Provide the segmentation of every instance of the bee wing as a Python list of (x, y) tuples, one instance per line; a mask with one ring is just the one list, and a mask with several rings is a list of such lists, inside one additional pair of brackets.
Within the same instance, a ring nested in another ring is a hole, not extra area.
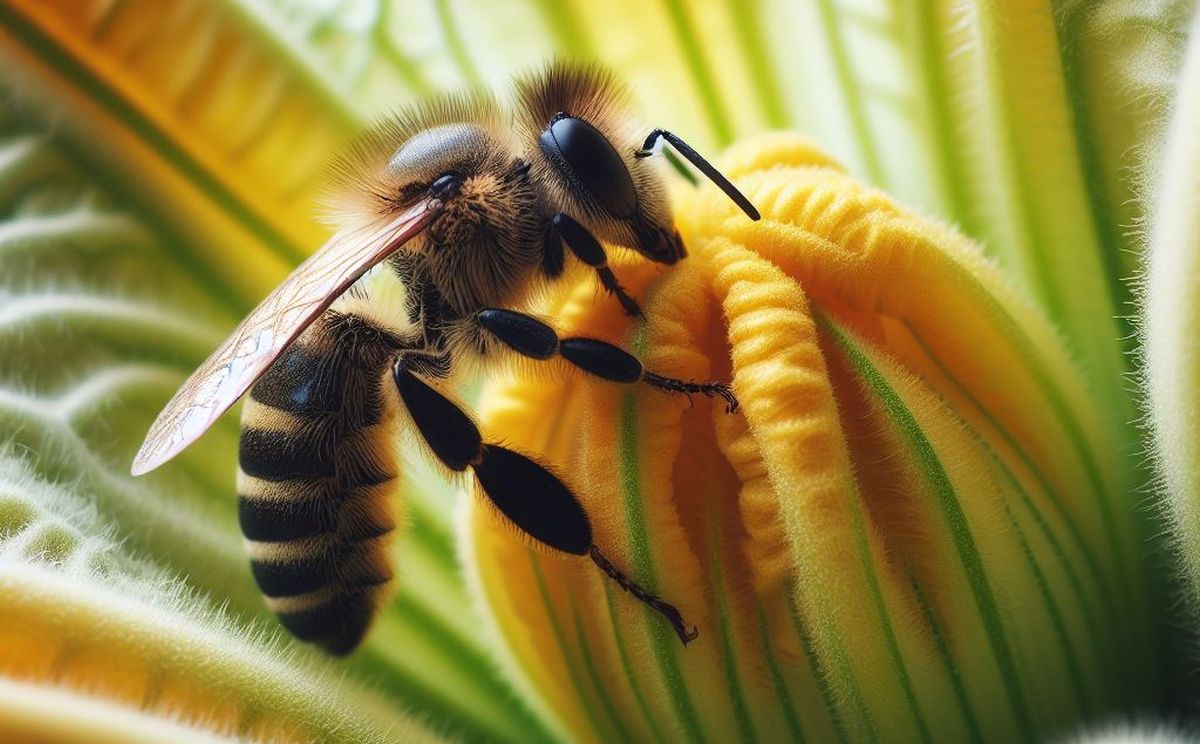
[(429, 197), (398, 214), (383, 225), (342, 229), (302, 264), (243, 320), (228, 339), (192, 374), (156, 418), (131, 466), (132, 475), (147, 473), (174, 457), (198, 438), (243, 395), (300, 333), (367, 271), (425, 228), (444, 206), (442, 201)]

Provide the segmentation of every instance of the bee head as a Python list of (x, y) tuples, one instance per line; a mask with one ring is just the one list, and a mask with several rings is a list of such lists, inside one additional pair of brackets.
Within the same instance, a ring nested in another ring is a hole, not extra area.
[(517, 110), (529, 144), (525, 155), (533, 167), (535, 179), (545, 185), (550, 209), (567, 213), (603, 241), (635, 250), (651, 260), (671, 265), (687, 254), (675, 226), (666, 188), (657, 165), (638, 156), (646, 131), (629, 111), (627, 93), (609, 74), (596, 68), (557, 64), (519, 82)]
[[(559, 112), (552, 119), (538, 139), (539, 148), (581, 207), (585, 220), (590, 216), (593, 222), (616, 222), (608, 230), (610, 239), (634, 249), (656, 262), (672, 265), (686, 254), (681, 238), (670, 222), (670, 216), (661, 187), (656, 183), (648, 183), (656, 174), (643, 175), (640, 192), (630, 168), (639, 168), (633, 154), (623, 157), (601, 130), (583, 118)], [(643, 206), (642, 202), (651, 200), (665, 202)]]

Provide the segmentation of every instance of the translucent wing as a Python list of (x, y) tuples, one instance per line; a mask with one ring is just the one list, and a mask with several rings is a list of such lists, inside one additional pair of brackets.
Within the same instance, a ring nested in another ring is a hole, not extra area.
[(230, 337), (192, 374), (157, 417), (131, 467), (133, 476), (147, 473), (174, 457), (198, 438), (249, 389), (291, 342), (365, 272), (425, 228), (440, 211), (444, 202), (432, 197), (406, 209), (382, 225), (342, 229), (300, 266), (242, 321)]

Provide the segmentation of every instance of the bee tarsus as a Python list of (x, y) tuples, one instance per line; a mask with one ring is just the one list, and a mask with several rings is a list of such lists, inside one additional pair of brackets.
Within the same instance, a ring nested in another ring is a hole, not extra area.
[(726, 413), (736, 413), (739, 408), (739, 403), (728, 384), (717, 382), (700, 383), (661, 376), (652, 372), (646, 371), (641, 381), (665, 391), (679, 393), (687, 395), (696, 394), (701, 394), (708, 398), (719, 397), (726, 403)]
[(487, 308), (476, 315), (479, 325), (511, 349), (524, 356), (538, 360), (546, 360), (558, 355), (573, 365), (591, 374), (613, 382), (624, 383), (643, 382), (664, 391), (688, 395), (697, 394), (724, 399), (728, 413), (735, 413), (740, 406), (729, 385), (724, 383), (687, 381), (665, 376), (646, 370), (640, 361), (627, 351), (602, 340), (583, 337), (560, 339), (552, 327), (534, 317), (515, 311), (497, 308)]
[(560, 254), (562, 249), (558, 239), (565, 243), (575, 256), (595, 270), (604, 289), (617, 298), (626, 314), (635, 317), (640, 317), (642, 313), (638, 304), (621, 286), (612, 270), (608, 265), (606, 252), (599, 242), (586, 228), (567, 214), (560, 212), (551, 219), (547, 226), (547, 239), (550, 251), (556, 246)]
[(694, 625), (689, 629), (677, 608), (634, 582), (619, 570), (596, 546), (592, 546), (589, 554), (594, 563), (623, 589), (664, 616), (672, 626), (680, 640), (685, 646), (700, 635)]

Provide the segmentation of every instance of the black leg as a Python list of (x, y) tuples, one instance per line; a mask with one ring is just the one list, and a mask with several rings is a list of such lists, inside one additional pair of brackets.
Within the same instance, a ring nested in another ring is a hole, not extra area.
[(558, 355), (573, 365), (589, 373), (610, 381), (622, 383), (643, 382), (665, 391), (686, 394), (702, 394), (708, 397), (720, 397), (725, 401), (727, 412), (732, 413), (738, 409), (738, 402), (728, 384), (715, 382), (697, 383), (663, 376), (646, 370), (637, 358), (616, 346), (600, 340), (579, 337), (560, 340), (553, 328), (526, 314), (508, 310), (491, 308), (481, 311), (476, 317), (480, 326), (506, 345), (522, 355), (533, 359), (546, 360)]
[(409, 366), (410, 357), (401, 356), (392, 372), (401, 397), (418, 430), (438, 459), (450, 469), (459, 472), (472, 467), (484, 492), (498, 509), (525, 533), (556, 550), (581, 556), (586, 555), (623, 589), (659, 613), (667, 620), (685, 645), (699, 635), (695, 628), (688, 629), (678, 609), (634, 582), (612, 564), (594, 544), (589, 519), (574, 495), (553, 473), (524, 455), (497, 445), (484, 443), (476, 425), (461, 408), (416, 376)]
[(548, 279), (556, 279), (563, 273), (565, 266), (565, 252), (562, 241), (555, 230), (551, 229), (550, 223), (547, 223), (542, 236), (543, 243), (542, 272)]
[(658, 138), (663, 138), (719, 188), (754, 221), (760, 220), (760, 213), (748, 199), (710, 163), (678, 136), (666, 130), (656, 128), (647, 137), (642, 148), (634, 153), (636, 157), (643, 158), (652, 154), (654, 145)]
[(587, 229), (565, 213), (558, 213), (549, 222), (546, 229), (543, 266), (548, 276), (553, 277), (552, 270), (561, 273), (562, 267), (562, 257), (561, 246), (558, 242), (559, 237), (580, 260), (595, 269), (602, 285), (606, 291), (616, 296), (627, 315), (640, 316), (641, 312), (637, 303), (620, 285), (615, 275), (607, 264), (607, 256), (602, 246)]
[[(433, 339), (433, 350), (402, 351), (395, 365), (407, 369), (416, 374), (428, 377), (442, 379), (449, 377), (452, 370), (452, 357), (443, 350), (437, 349), (442, 345), (439, 339)], [(424, 342), (429, 343), (428, 335)]]

